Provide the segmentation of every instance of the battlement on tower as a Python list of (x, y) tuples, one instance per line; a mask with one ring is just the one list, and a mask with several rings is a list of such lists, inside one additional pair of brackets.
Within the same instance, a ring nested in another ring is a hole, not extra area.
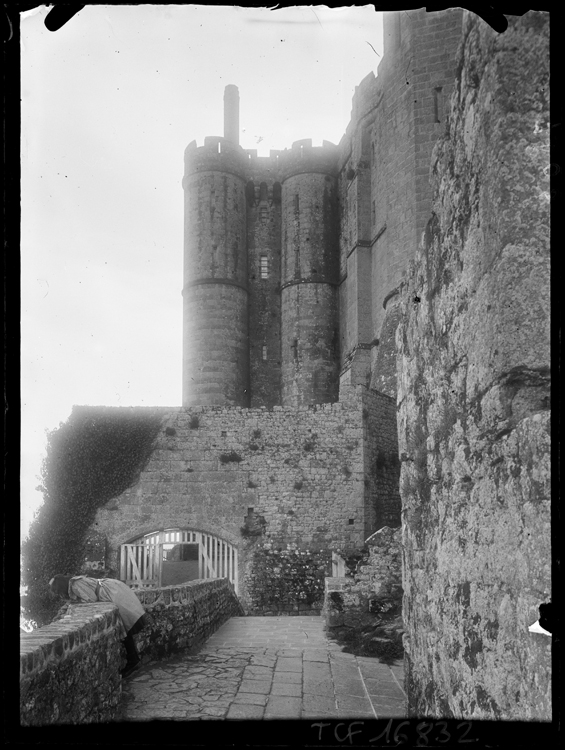
[(337, 174), (337, 169), (339, 150), (336, 145), (328, 141), (323, 141), (322, 146), (313, 147), (311, 138), (293, 142), (291, 149), (286, 149), (279, 153), (278, 160), (281, 178), (282, 182), (292, 175), (310, 173), (322, 173), (333, 175)]
[(371, 71), (360, 83), (355, 89), (352, 99), (352, 104), (351, 121), (356, 122), (367, 114), (373, 109), (378, 101), (381, 87), (381, 82)]
[(206, 136), (203, 146), (198, 147), (196, 141), (192, 141), (186, 148), (184, 153), (185, 169), (185, 175), (208, 171), (223, 171), (245, 177), (246, 159), (244, 150), (238, 145), (226, 138), (219, 136)]
[(341, 169), (349, 157), (357, 129), (361, 121), (372, 111), (378, 106), (382, 98), (383, 90), (383, 77), (375, 77), (374, 73), (370, 72), (360, 83), (355, 89), (352, 99), (352, 103), (351, 118), (345, 132), (340, 141), (339, 147), (341, 156)]
[(268, 156), (257, 156), (257, 149), (244, 149), (227, 139), (220, 136), (206, 136), (202, 146), (198, 146), (196, 141), (192, 141), (185, 149), (185, 175), (209, 171), (223, 171), (237, 175), (245, 179), (271, 179), (281, 181), (293, 175), (309, 173), (322, 173), (335, 175), (337, 171), (339, 149), (335, 144), (324, 140), (321, 146), (312, 146), (312, 139), (305, 139), (294, 142), (290, 149), (278, 150), (271, 150)]
[(257, 175), (263, 175), (275, 178), (278, 174), (280, 166), (280, 161), (281, 155), (285, 152), (278, 150), (271, 150), (268, 156), (257, 156), (257, 149), (245, 149), (244, 151), (246, 164), (250, 178), (257, 179)]

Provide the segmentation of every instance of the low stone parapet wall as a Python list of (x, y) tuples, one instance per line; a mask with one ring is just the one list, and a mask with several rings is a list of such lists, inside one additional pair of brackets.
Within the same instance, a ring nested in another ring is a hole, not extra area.
[(25, 726), (64, 723), (70, 724), (111, 721), (118, 713), (121, 694), (121, 650), (118, 609), (109, 603), (76, 605), (62, 620), (29, 633), (20, 633), (20, 723)]
[(210, 579), (193, 581), (177, 586), (164, 587), (160, 589), (147, 589), (136, 592), (152, 623), (134, 637), (138, 650), (143, 659), (154, 660), (162, 658), (177, 652), (195, 648), (231, 617), (243, 614), (239, 601), (227, 579)]
[[(110, 721), (119, 717), (121, 693), (121, 670), (125, 664), (125, 652), (120, 639), (123, 635), (117, 608), (110, 603), (71, 604), (63, 617), (45, 627), (20, 635), (20, 722), (22, 726), (39, 726), (53, 724), (78, 724)], [(134, 637), (143, 661), (159, 659), (174, 653), (197, 647), (230, 617), (242, 614), (239, 601), (227, 579), (209, 579), (190, 582), (182, 585), (135, 591), (149, 616), (150, 624)]]

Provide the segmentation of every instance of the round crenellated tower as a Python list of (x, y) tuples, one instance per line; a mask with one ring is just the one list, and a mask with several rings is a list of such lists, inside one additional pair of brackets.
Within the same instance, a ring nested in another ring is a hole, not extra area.
[[(183, 338), (183, 406), (218, 405), (249, 406), (248, 279), (246, 235), (245, 154), (237, 143), (236, 128), (230, 118), (226, 117), (225, 132), (228, 137), (206, 137), (203, 147), (197, 148), (194, 141), (185, 150), (185, 170), (183, 185), (185, 197), (184, 227)], [(234, 118), (236, 96), (233, 87), (229, 87), (229, 110)]]
[(338, 399), (339, 376), (338, 335), (338, 226), (337, 203), (337, 147), (327, 142), (320, 148), (313, 148), (310, 140), (296, 142), (281, 160), (282, 210), (281, 317), (282, 379), (282, 405), (295, 406), (332, 402)]

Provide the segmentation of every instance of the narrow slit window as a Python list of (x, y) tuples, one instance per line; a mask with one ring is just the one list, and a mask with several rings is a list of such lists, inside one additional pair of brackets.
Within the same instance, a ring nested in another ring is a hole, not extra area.
[(266, 361), (267, 359), (267, 346), (263, 346), (262, 349), (262, 359)]
[(264, 255), (261, 255), (260, 260), (260, 278), (265, 279), (269, 277), (269, 267), (268, 256)]
[(443, 118), (443, 98), (442, 87), (436, 87), (433, 92), (434, 108), (434, 122), (438, 123), (442, 122)]

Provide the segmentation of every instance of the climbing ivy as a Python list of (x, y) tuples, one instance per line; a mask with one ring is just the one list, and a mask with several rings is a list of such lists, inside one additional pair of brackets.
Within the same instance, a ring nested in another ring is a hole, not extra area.
[(26, 616), (36, 621), (39, 626), (49, 623), (60, 605), (50, 594), (47, 583), (54, 574), (77, 574), (81, 567), (85, 537), (98, 509), (133, 485), (147, 462), (162, 421), (162, 416), (156, 411), (128, 409), (110, 410), (75, 408), (67, 421), (48, 433), (46, 455), (41, 472), (41, 485), (37, 488), (43, 493), (44, 502), (31, 525), (29, 535), (22, 545), (23, 566), (22, 579), (27, 588), (22, 604)]

